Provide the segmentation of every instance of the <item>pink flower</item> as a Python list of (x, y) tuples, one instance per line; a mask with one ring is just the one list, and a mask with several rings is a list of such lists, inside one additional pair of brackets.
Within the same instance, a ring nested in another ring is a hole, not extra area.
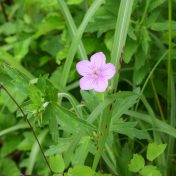
[(112, 78), (116, 72), (115, 67), (113, 64), (109, 63), (106, 64), (106, 59), (105, 55), (101, 52), (98, 52), (91, 56), (90, 61), (86, 60), (78, 62), (76, 66), (76, 68), (79, 74), (83, 76), (80, 80), (80, 88), (83, 90), (92, 90), (92, 89), (98, 92), (104, 92), (108, 86), (108, 80)]

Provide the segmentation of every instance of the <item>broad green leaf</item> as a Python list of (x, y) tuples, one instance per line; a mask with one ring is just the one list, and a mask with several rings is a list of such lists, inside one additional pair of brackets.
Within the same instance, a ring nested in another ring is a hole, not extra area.
[(160, 171), (155, 167), (157, 166), (149, 165), (148, 166), (144, 166), (142, 170), (140, 172), (141, 176), (161, 176), (161, 175)]
[(94, 172), (93, 173), (92, 169), (87, 166), (75, 166), (75, 167), (71, 169), (70, 168), (68, 172), (69, 176), (84, 176), (82, 175), (87, 176), (93, 176)]
[(147, 159), (151, 161), (152, 161), (158, 157), (159, 155), (163, 153), (167, 145), (165, 144), (161, 144), (151, 143), (148, 145), (147, 152)]
[(133, 154), (133, 158), (131, 160), (129, 165), (128, 166), (130, 171), (134, 172), (138, 172), (144, 167), (145, 163), (144, 158), (139, 154)]
[(49, 161), (49, 163), (53, 172), (58, 173), (63, 172), (65, 168), (65, 164), (63, 159), (62, 156), (63, 155), (58, 154), (56, 155), (50, 156)]

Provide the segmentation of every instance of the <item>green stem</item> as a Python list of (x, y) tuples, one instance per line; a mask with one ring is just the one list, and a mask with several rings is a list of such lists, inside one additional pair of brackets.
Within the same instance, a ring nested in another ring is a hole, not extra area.
[(150, 80), (151, 82), (152, 88), (154, 93), (155, 99), (160, 113), (161, 117), (162, 120), (165, 121), (164, 115), (161, 105), (159, 98), (157, 94), (157, 93), (153, 80), (152, 76)]
[(168, 71), (168, 76), (167, 91), (167, 101), (168, 109), (167, 107), (168, 117), (170, 113), (170, 109), (171, 103), (170, 104), (171, 94), (171, 66), (172, 62), (171, 64), (172, 54), (172, 0), (168, 0), (168, 18), (169, 22), (168, 27), (168, 47), (169, 45), (168, 54), (168, 67), (167, 65), (168, 69), (167, 67)]
[(103, 0), (95, 0), (92, 4), (90, 8), (88, 10), (84, 17), (84, 18), (73, 39), (69, 50), (68, 53), (64, 67), (62, 73), (62, 78), (63, 78), (61, 83), (64, 88), (66, 86), (70, 71), (73, 60), (77, 50), (78, 46), (79, 45), (83, 34), (89, 21), (90, 21), (93, 16), (98, 8), (100, 7), (103, 2)]
[[(77, 32), (77, 28), (71, 14), (67, 5), (66, 2), (65, 2), (62, 0), (58, 0), (59, 6), (60, 4), (61, 9), (66, 21), (67, 25), (68, 28), (71, 34), (71, 37), (74, 38), (74, 36), (75, 36)], [(80, 58), (83, 59), (87, 59), (87, 56), (86, 51), (82, 42), (81, 40), (80, 43), (78, 46), (78, 53)]]
[(102, 119), (100, 127), (99, 136), (100, 134), (98, 141), (96, 149), (96, 153), (94, 159), (92, 168), (94, 172), (96, 170), (97, 166), (102, 155), (103, 151), (105, 147), (107, 136), (108, 138), (109, 129), (111, 118), (111, 113), (112, 103), (109, 107), (104, 110), (102, 117)]
[(142, 25), (146, 17), (148, 8), (150, 3), (150, 0), (147, 0), (145, 5), (144, 14), (143, 12), (142, 18), (140, 22), (140, 25)]
[(130, 23), (130, 19), (132, 11), (132, 8), (134, 0), (121, 0), (118, 15), (115, 30), (115, 32), (113, 46), (111, 54), (111, 63), (113, 63), (116, 67), (117, 73), (115, 77), (111, 80), (111, 86), (113, 90), (113, 92), (116, 92), (117, 87), (119, 78), (120, 69), (122, 60), (122, 56), (123, 50), (125, 43), (127, 35), (129, 23)]
[(168, 51), (165, 51), (162, 55), (158, 60), (154, 66), (151, 70), (149, 74), (144, 83), (140, 93), (140, 98), (139, 98), (137, 103), (136, 104), (135, 110), (136, 112), (141, 98), (146, 87), (148, 83), (148, 82), (150, 79), (152, 75), (156, 69), (157, 67), (160, 63), (167, 55)]

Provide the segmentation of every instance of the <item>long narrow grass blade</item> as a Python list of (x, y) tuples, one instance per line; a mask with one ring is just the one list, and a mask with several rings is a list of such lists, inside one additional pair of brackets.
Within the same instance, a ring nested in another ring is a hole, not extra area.
[[(36, 163), (37, 156), (40, 150), (40, 149), (37, 142), (35, 142), (32, 148), (29, 159), (29, 164), (27, 169), (26, 174), (32, 174), (32, 172), (34, 167), (35, 161)], [(43, 130), (45, 131), (42, 131), (38, 138), (40, 143), (41, 144), (45, 138), (48, 132), (48, 130)]]
[[(67, 5), (63, 0), (58, 0), (59, 6), (60, 4), (61, 9), (66, 21), (67, 25), (68, 28), (71, 34), (71, 37), (74, 37), (76, 35), (77, 29), (71, 14)], [(83, 45), (82, 41), (80, 41), (80, 44), (78, 46), (78, 53), (80, 58), (83, 59), (87, 59), (87, 56), (86, 51)]]
[[(120, 60), (122, 52), (123, 52), (123, 47), (124, 47), (127, 35), (129, 23), (130, 23), (130, 17), (132, 12), (133, 0), (121, 0), (120, 7), (119, 9), (117, 21), (115, 31), (114, 41), (112, 50), (111, 55), (111, 62), (116, 65), (116, 66), (118, 73), (121, 66)], [(119, 74), (112, 80), (111, 84), (114, 89), (115, 89), (118, 83)]]
[(71, 46), (68, 53), (62, 74), (62, 78), (64, 78), (61, 80), (61, 84), (64, 88), (66, 84), (68, 79), (69, 74), (74, 57), (77, 50), (77, 48), (81, 40), (81, 38), (85, 30), (88, 23), (97, 10), (101, 5), (104, 1), (105, 0), (97, 0), (95, 1), (94, 1), (90, 8), (88, 10), (84, 17), (84, 18), (74, 38), (71, 44)]
[[(171, 104), (170, 111), (170, 125), (175, 128), (176, 126), (176, 100), (175, 95), (176, 97), (175, 86), (175, 82), (173, 74), (173, 70), (171, 68), (171, 91), (172, 95), (170, 101), (171, 101), (170, 106)], [(172, 137), (170, 137), (168, 141), (168, 145), (167, 150), (168, 148), (167, 153), (168, 151), (167, 156), (167, 164), (169, 164), (169, 168), (168, 171), (171, 171), (172, 165), (171, 163), (173, 162), (171, 161), (172, 159), (171, 157), (172, 155), (175, 151), (175, 139)]]
[(0, 132), (0, 136), (2, 136), (15, 131), (17, 130), (29, 128), (30, 127), (26, 124), (17, 124), (17, 125), (10, 127), (1, 131)]
[[(157, 118), (155, 122), (156, 128), (152, 130), (154, 130), (159, 131), (163, 133), (167, 134), (175, 138), (176, 138), (176, 129), (164, 122), (158, 119)], [(129, 116), (137, 119), (143, 121), (152, 125), (152, 123), (151, 116), (145, 113), (137, 112), (131, 110), (127, 110), (125, 113), (126, 115), (130, 115)]]
[[(140, 98), (142, 96), (145, 89), (152, 75), (156, 69), (157, 67), (163, 59), (167, 56), (168, 52), (169, 51), (165, 51), (160, 58), (159, 58), (154, 66), (150, 72), (144, 83), (140, 93)], [(137, 110), (140, 99), (138, 99), (138, 103), (136, 105), (135, 110)]]

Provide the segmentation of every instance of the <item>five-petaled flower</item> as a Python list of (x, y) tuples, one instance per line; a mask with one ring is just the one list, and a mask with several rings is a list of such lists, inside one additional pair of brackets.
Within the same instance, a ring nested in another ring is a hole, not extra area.
[(83, 76), (80, 80), (80, 88), (83, 90), (92, 90), (92, 89), (98, 92), (104, 92), (108, 86), (108, 80), (112, 78), (114, 75), (116, 71), (115, 67), (114, 65), (110, 63), (106, 63), (106, 59), (105, 55), (101, 52), (98, 52), (91, 56), (90, 61), (86, 60), (78, 62), (76, 66), (76, 68), (79, 74)]

